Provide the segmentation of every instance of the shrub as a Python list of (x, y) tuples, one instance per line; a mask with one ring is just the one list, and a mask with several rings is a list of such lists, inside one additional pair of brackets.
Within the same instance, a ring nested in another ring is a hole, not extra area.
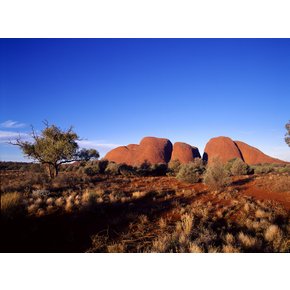
[(222, 189), (229, 184), (230, 181), (228, 172), (221, 162), (217, 159), (215, 159), (210, 166), (208, 166), (206, 171), (204, 175), (204, 183), (209, 186), (212, 190), (220, 190)]
[(93, 176), (97, 174), (101, 174), (105, 173), (106, 168), (108, 164), (108, 161), (106, 160), (101, 160), (99, 161), (94, 161), (88, 162), (86, 166), (85, 165), (84, 173), (89, 176)]
[(204, 164), (203, 164), (202, 160), (198, 159), (196, 159), (194, 160), (196, 161), (185, 164), (180, 165), (180, 169), (176, 177), (179, 180), (191, 183), (196, 183), (200, 181), (201, 176), (205, 170)]
[(8, 218), (12, 218), (22, 213), (24, 209), (23, 208), (22, 200), (20, 195), (18, 192), (15, 192), (11, 193), (1, 194), (1, 217)]
[(51, 187), (56, 188), (74, 188), (81, 184), (82, 183), (82, 179), (80, 176), (69, 174), (59, 174), (51, 183)]
[(146, 161), (143, 163), (138, 167), (131, 167), (127, 166), (127, 171), (129, 168), (131, 175), (133, 174), (139, 176), (165, 176), (167, 172), (167, 164), (160, 163), (158, 164), (152, 164), (152, 165)]
[(160, 163), (158, 164), (154, 164), (151, 166), (150, 167), (150, 174), (154, 176), (165, 176), (167, 172), (168, 168), (167, 164)]
[(135, 168), (131, 166), (126, 164), (123, 164), (119, 166), (119, 171), (121, 175), (129, 177), (127, 176), (135, 176), (139, 174), (136, 172), (136, 168)]
[(237, 161), (237, 158), (233, 158), (233, 159), (227, 161), (227, 163), (225, 164), (225, 168), (228, 172), (232, 172), (231, 171), (232, 166), (235, 161), (236, 159)]
[(137, 171), (138, 175), (143, 176), (150, 176), (151, 174), (151, 165), (146, 159), (140, 166), (136, 168), (136, 173)]
[(273, 166), (265, 164), (263, 165), (258, 165), (252, 166), (253, 169), (255, 174), (266, 174), (274, 171), (274, 170)]
[(171, 160), (168, 164), (168, 175), (175, 176), (177, 175), (180, 169), (181, 164), (179, 160)]
[(285, 165), (285, 166), (277, 168), (277, 170), (276, 171), (280, 173), (290, 173), (290, 165)]
[(235, 158), (235, 159), (230, 161), (226, 164), (225, 168), (228, 169), (231, 174), (235, 176), (244, 175), (250, 174), (251, 172), (251, 168), (244, 162), (239, 158)]
[(113, 162), (109, 162), (105, 170), (105, 173), (113, 175), (118, 175), (119, 173), (119, 171), (120, 165)]
[(89, 176), (93, 176), (97, 174), (98, 174), (98, 168), (97, 168), (94, 166), (86, 166), (84, 170), (84, 173)]

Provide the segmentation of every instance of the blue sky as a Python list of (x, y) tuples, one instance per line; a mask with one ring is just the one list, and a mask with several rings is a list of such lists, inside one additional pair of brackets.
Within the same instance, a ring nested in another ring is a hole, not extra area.
[(20, 133), (25, 137), (31, 123), (38, 131), (43, 128), (42, 123), (45, 119), (63, 128), (73, 125), (76, 131), (83, 140), (81, 146), (97, 148), (102, 155), (115, 146), (139, 142), (143, 136), (167, 137), (173, 142), (182, 141), (198, 147), (202, 153), (206, 143), (210, 138), (218, 136), (228, 136), (236, 140), (240, 140), (259, 148), (267, 154), (290, 161), (290, 149), (284, 141), (285, 124), (290, 118), (290, 39), (0, 39), (0, 93), (1, 97), (0, 136), (0, 160), (24, 160), (18, 148), (4, 143), (9, 139)]

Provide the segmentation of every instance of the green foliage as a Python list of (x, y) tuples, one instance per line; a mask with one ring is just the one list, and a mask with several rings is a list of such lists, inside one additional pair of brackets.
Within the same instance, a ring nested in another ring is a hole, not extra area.
[(186, 164), (182, 164), (176, 177), (179, 180), (191, 183), (195, 183), (199, 182), (200, 179), (205, 170), (205, 168), (204, 164), (202, 160), (197, 158), (192, 162)]
[(176, 176), (178, 173), (180, 169), (181, 164), (179, 160), (171, 160), (168, 164), (168, 175), (171, 176)]
[(150, 174), (153, 176), (165, 176), (167, 172), (168, 168), (167, 164), (160, 163), (158, 164), (154, 164), (150, 166)]
[(265, 164), (261, 165), (256, 165), (252, 166), (253, 169), (255, 174), (267, 174), (275, 171), (274, 166), (273, 166), (270, 164)]
[(83, 149), (85, 148), (81, 149), (78, 153), (77, 151), (76, 155), (78, 158), (78, 160), (87, 161), (92, 160), (90, 159), (95, 159), (99, 158), (99, 153), (94, 149)]
[(119, 171), (120, 165), (114, 162), (109, 162), (105, 170), (105, 173), (113, 175), (118, 175), (119, 173)]
[(61, 130), (61, 129), (54, 125), (49, 126), (48, 123), (45, 123), (46, 126), (39, 136), (32, 129), (32, 134), (33, 142), (23, 141), (18, 139), (14, 145), (19, 146), (27, 157), (31, 158), (45, 165), (48, 172), (51, 178), (57, 176), (59, 171), (59, 166), (64, 163), (75, 161), (87, 161), (93, 158), (98, 158), (99, 154), (96, 150), (92, 149), (83, 149), (79, 150), (79, 147), (77, 141), (79, 141), (79, 137), (72, 129), (72, 127), (65, 131)]
[(204, 183), (209, 186), (212, 190), (220, 190), (227, 186), (230, 182), (229, 173), (225, 166), (221, 163), (219, 159), (214, 159), (211, 164), (208, 166), (204, 175)]
[(131, 176), (138, 176), (137, 170), (136, 167), (131, 166), (126, 164), (121, 164), (119, 167), (119, 171), (122, 176), (130, 177)]
[(288, 164), (289, 165), (282, 166), (275, 169), (275, 171), (279, 172), (280, 173), (290, 173), (290, 165)]
[(288, 122), (285, 126), (285, 127), (287, 131), (287, 133), (285, 135), (285, 141), (288, 145), (290, 148), (290, 121), (288, 121)]
[(37, 172), (42, 173), (43, 171), (41, 164), (37, 163), (19, 162), (10, 162), (1, 161), (0, 164), (0, 170), (15, 170), (26, 171)]
[(248, 165), (239, 158), (235, 158), (227, 162), (226, 166), (225, 164), (225, 169), (228, 170), (229, 173), (234, 176), (245, 175), (249, 174), (253, 171), (252, 170), (249, 165)]
[(102, 160), (98, 161), (93, 161), (89, 163), (85, 166), (84, 173), (89, 176), (93, 176), (98, 174), (102, 174), (105, 173), (106, 168), (108, 164), (108, 161), (106, 160)]

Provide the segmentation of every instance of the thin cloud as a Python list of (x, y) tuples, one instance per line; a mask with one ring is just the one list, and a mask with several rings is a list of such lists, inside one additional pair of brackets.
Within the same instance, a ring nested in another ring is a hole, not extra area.
[(14, 128), (21, 128), (26, 127), (26, 124), (18, 122), (19, 121), (8, 120), (0, 124), (0, 127), (5, 128), (13, 129)]
[(110, 143), (99, 143), (99, 141), (98, 140), (94, 141), (84, 140), (79, 140), (78, 143), (80, 147), (89, 148), (91, 148), (112, 149), (122, 145)]
[(15, 140), (15, 139), (20, 137), (21, 138), (29, 138), (29, 135), (26, 133), (19, 133), (10, 131), (6, 131), (0, 130), (0, 143), (7, 143), (7, 142)]
[[(90, 148), (95, 149), (99, 152), (101, 158), (105, 156), (109, 151), (117, 147), (121, 146), (122, 145), (111, 143), (105, 143), (105, 141), (103, 140), (80, 140), (79, 142), (78, 140), (78, 144), (81, 148), (85, 148), (90, 149)], [(102, 142), (99, 141), (104, 141)]]

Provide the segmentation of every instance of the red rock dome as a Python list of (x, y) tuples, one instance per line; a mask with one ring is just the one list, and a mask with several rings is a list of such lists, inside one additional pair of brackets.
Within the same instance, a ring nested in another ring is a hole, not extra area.
[(162, 138), (150, 137), (146, 137), (141, 140), (140, 145), (132, 144), (131, 145), (118, 147), (114, 149), (107, 153), (104, 159), (118, 163), (125, 163), (129, 165), (140, 165), (146, 161), (152, 164), (163, 163), (167, 163), (171, 160), (172, 147), (172, 143), (168, 139)]
[(181, 164), (182, 163), (186, 163), (194, 161), (195, 158), (201, 158), (201, 156), (197, 147), (194, 147), (188, 144), (180, 142), (176, 142), (173, 147), (172, 156), (171, 155), (171, 160), (179, 160)]
[(220, 159), (220, 160), (223, 164), (232, 159), (237, 158), (243, 159), (242, 155), (237, 146), (233, 141), (233, 140), (227, 137), (217, 137), (209, 140), (209, 141), (206, 145), (204, 152), (203, 159), (209, 163), (209, 164), (216, 158)]
[(261, 163), (269, 163), (284, 164), (289, 163), (275, 158), (273, 158), (265, 154), (256, 148), (249, 145), (243, 142), (239, 141), (235, 141), (235, 143), (238, 147), (242, 155), (245, 162), (250, 165), (253, 165)]
[(130, 146), (120, 146), (108, 152), (104, 158), (104, 159), (118, 163), (122, 163), (131, 164), (132, 156), (132, 150), (128, 147)]

